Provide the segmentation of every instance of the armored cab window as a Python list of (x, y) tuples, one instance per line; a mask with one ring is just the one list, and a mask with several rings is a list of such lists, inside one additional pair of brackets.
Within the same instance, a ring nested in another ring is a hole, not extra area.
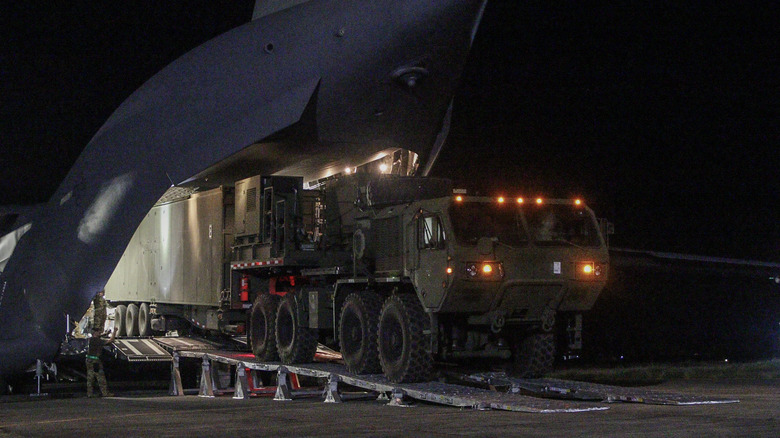
[(442, 249), (445, 247), (446, 239), (445, 233), (440, 218), (437, 216), (432, 215), (430, 216), (423, 216), (418, 219), (418, 247), (421, 249)]
[(519, 215), (520, 210), (514, 206), (483, 202), (464, 202), (451, 205), (449, 211), (455, 237), (461, 244), (474, 245), (482, 238), (490, 238), (506, 245), (515, 247), (523, 245), (529, 240)]
[(600, 242), (597, 226), (593, 217), (586, 210), (574, 208), (568, 205), (548, 205), (526, 209), (525, 213), (531, 234), (537, 245), (562, 246), (568, 245), (592, 247), (599, 246)]

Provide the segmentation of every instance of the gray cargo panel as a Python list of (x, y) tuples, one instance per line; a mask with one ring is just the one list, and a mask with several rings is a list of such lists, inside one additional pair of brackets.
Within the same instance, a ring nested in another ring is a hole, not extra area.
[(132, 238), (113, 273), (106, 285), (106, 298), (112, 301), (147, 302), (213, 306), (218, 304), (220, 293), (224, 286), (224, 260), (229, 236), (224, 233), (223, 189), (215, 189), (201, 193), (197, 193), (185, 200), (154, 206), (141, 223)]

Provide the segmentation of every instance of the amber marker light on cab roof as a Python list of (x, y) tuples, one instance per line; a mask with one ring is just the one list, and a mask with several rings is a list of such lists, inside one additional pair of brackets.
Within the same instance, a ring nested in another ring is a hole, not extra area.
[(536, 201), (537, 204), (542, 204), (543, 200), (542, 202), (542, 198), (537, 198)]
[(579, 199), (575, 199), (574, 204), (578, 206), (582, 204), (582, 201)]
[(498, 197), (497, 201), (499, 202), (497, 203), (504, 203), (505, 201), (504, 197)]
[(461, 202), (463, 201), (463, 197), (459, 195), (455, 197), (455, 199), (457, 202)]
[(521, 197), (519, 197), (518, 199), (517, 197), (517, 202), (518, 204), (522, 204), (524, 201), (525, 200)]

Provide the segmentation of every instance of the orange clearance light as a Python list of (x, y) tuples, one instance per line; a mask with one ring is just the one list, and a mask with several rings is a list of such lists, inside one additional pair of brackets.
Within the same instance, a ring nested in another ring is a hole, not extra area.
[(576, 204), (574, 205), (578, 205), (578, 206), (582, 204), (582, 201), (579, 199), (575, 199), (574, 203)]
[(462, 196), (459, 195), (455, 197), (455, 200), (458, 202), (462, 202), (463, 200)]
[(593, 265), (591, 264), (585, 264), (583, 267), (583, 271), (585, 274), (589, 274), (593, 273)]
[(453, 273), (453, 269), (451, 267), (447, 267), (446, 272), (448, 273), (446, 274), (451, 274)]
[(525, 200), (521, 197), (519, 198), (517, 198), (517, 202), (518, 204), (522, 204), (524, 201)]
[(493, 269), (491, 265), (489, 264), (485, 264), (484, 266), (483, 264), (482, 270), (484, 274), (491, 274)]
[(543, 200), (542, 202), (542, 198), (537, 198), (536, 201), (537, 204), (542, 204)]
[(504, 203), (505, 201), (504, 197), (498, 197), (498, 203)]

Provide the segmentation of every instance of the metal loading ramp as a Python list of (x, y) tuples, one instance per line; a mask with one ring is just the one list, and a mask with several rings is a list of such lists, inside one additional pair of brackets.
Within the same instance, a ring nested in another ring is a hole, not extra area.
[(199, 338), (179, 337), (151, 337), (149, 338), (118, 338), (111, 344), (111, 348), (116, 358), (124, 359), (130, 362), (149, 362), (172, 361), (171, 353), (184, 350), (193, 351), (214, 350), (216, 345), (208, 341)]
[(153, 340), (166, 350), (171, 353), (179, 351), (205, 351), (210, 350), (212, 351), (218, 348), (217, 344), (211, 342), (204, 339), (189, 337), (155, 337)]
[(530, 380), (516, 379), (511, 379), (513, 387), (531, 392), (545, 395), (560, 394), (564, 397), (571, 393), (571, 399), (595, 399), (605, 402), (624, 402), (663, 405), (694, 405), (739, 403), (738, 399), (713, 398), (694, 395), (665, 392), (646, 389), (621, 387), (583, 382), (569, 381), (554, 379), (534, 379)]
[[(581, 412), (607, 410), (607, 406), (596, 404), (547, 399), (440, 382), (397, 384), (390, 382), (382, 375), (357, 375), (349, 373), (343, 365), (328, 363), (314, 363), (302, 365), (285, 365), (274, 362), (258, 362), (251, 353), (212, 351), (183, 351), (174, 353), (171, 386), (171, 395), (183, 395), (184, 391), (181, 385), (181, 376), (178, 366), (180, 358), (194, 358), (202, 360), (199, 396), (208, 397), (232, 392), (235, 398), (248, 398), (252, 392), (248, 375), (253, 371), (278, 373), (274, 400), (291, 400), (301, 397), (320, 396), (325, 402), (338, 403), (350, 398), (352, 394), (345, 394), (345, 385), (376, 393), (374, 397), (387, 397), (390, 405), (402, 405), (411, 400), (416, 400), (464, 408), (505, 410), (510, 411), (534, 413), (546, 413)], [(305, 388), (295, 389), (291, 383), (291, 375), (308, 376), (328, 380), (323, 389), (314, 391)], [(225, 388), (225, 375), (218, 372), (220, 365), (234, 366), (233, 388)]]
[(152, 338), (130, 338), (126, 339), (115, 339), (113, 343), (113, 350), (116, 358), (123, 358), (131, 362), (151, 362), (172, 361), (171, 355), (166, 351)]
[(738, 403), (739, 399), (729, 399), (659, 391), (638, 387), (623, 387), (584, 382), (555, 379), (522, 379), (509, 377), (504, 373), (483, 373), (461, 376), (462, 381), (472, 383), (504, 388), (511, 393), (533, 394), (542, 397), (570, 400), (591, 401), (610, 403), (620, 402), (652, 404), (657, 405), (690, 405)]
[[(740, 400), (655, 391), (642, 388), (630, 388), (554, 379), (520, 379), (508, 377), (503, 373), (460, 375), (463, 384), (435, 382), (400, 384), (390, 382), (382, 375), (356, 375), (348, 372), (343, 365), (332, 363), (315, 363), (300, 365), (286, 365), (276, 362), (259, 362), (251, 353), (218, 351), (182, 351), (173, 353), (171, 388), (171, 395), (184, 395), (178, 366), (180, 358), (201, 359), (201, 373), (198, 394), (203, 397), (231, 394), (238, 399), (246, 399), (252, 395), (273, 394), (275, 400), (291, 400), (304, 397), (318, 397), (329, 403), (338, 403), (353, 398), (375, 397), (387, 400), (389, 405), (406, 405), (408, 401), (415, 400), (451, 406), (484, 410), (488, 409), (533, 413), (570, 413), (607, 410), (603, 403), (623, 402), (672, 405), (715, 404), (736, 403)], [(296, 388), (297, 376), (308, 376), (325, 380), (324, 388)], [(264, 373), (276, 376), (275, 386), (258, 391), (252, 382), (259, 379), (254, 373)], [(358, 396), (353, 391), (357, 388), (367, 391)]]

